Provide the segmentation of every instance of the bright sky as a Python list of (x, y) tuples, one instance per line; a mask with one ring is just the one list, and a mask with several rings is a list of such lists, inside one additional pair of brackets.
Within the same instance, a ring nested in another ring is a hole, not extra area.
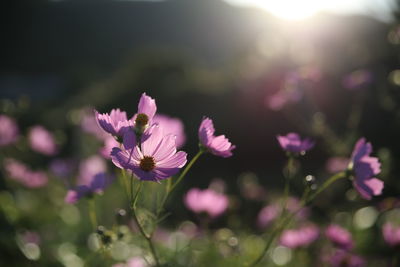
[(268, 11), (277, 17), (289, 20), (299, 20), (307, 18), (321, 11), (325, 11), (342, 14), (366, 14), (387, 22), (392, 19), (391, 11), (395, 6), (395, 0), (315, 0), (224, 0), (227, 2), (235, 5), (259, 7)]

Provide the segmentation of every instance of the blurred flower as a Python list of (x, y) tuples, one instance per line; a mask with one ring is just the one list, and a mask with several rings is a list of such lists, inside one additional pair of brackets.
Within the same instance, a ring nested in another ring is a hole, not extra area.
[(126, 130), (133, 126), (133, 122), (132, 121), (127, 119), (127, 116), (125, 111), (121, 111), (120, 109), (112, 109), (110, 113), (111, 114), (106, 113), (102, 114), (98, 113), (95, 109), (95, 116), (97, 121), (99, 125), (105, 132), (109, 133), (114, 136), (118, 137), (122, 137)]
[(100, 140), (104, 140), (110, 136), (100, 128), (95, 115), (92, 110), (87, 108), (82, 111), (82, 115), (80, 125), (83, 131), (87, 133), (91, 134), (98, 138)]
[(330, 264), (333, 267), (361, 267), (366, 266), (366, 263), (364, 259), (363, 259), (359, 256), (351, 253), (345, 250), (341, 250), (339, 249), (334, 252), (334, 254), (327, 258), (327, 260)]
[(96, 193), (101, 194), (107, 186), (111, 183), (112, 179), (109, 175), (106, 174), (106, 164), (103, 159), (96, 155), (88, 158), (82, 161), (80, 165), (79, 172), (77, 180), (77, 186), (69, 190), (64, 200), (66, 203), (73, 204), (83, 197)]
[(344, 77), (342, 81), (342, 85), (347, 89), (358, 89), (371, 83), (372, 79), (372, 73), (367, 70), (361, 69), (352, 72)]
[[(271, 222), (277, 218), (282, 210), (282, 206), (278, 203), (274, 203), (267, 206), (266, 206), (259, 212), (257, 221), (258, 225), (260, 228), (264, 228), (268, 226)], [(309, 216), (309, 212), (308, 208), (303, 208), (299, 210), (301, 208), (300, 201), (296, 198), (292, 197), (288, 197), (286, 205), (286, 208), (288, 212), (296, 213), (295, 216), (297, 219), (302, 220)]]
[(336, 224), (332, 224), (327, 227), (325, 234), (330, 241), (331, 241), (340, 248), (343, 249), (348, 250), (352, 249), (354, 245), (351, 233), (345, 229)]
[(257, 219), (257, 223), (260, 228), (264, 228), (268, 226), (279, 214), (281, 210), (281, 208), (276, 204), (271, 204), (262, 208), (258, 215)]
[(200, 213), (203, 212), (208, 213), (210, 217), (216, 217), (222, 214), (227, 209), (229, 202), (227, 196), (223, 194), (218, 193), (211, 189), (207, 189), (203, 190), (196, 188), (191, 188), (187, 193), (184, 198), (184, 202), (187, 208), (191, 210), (196, 213)]
[(91, 182), (85, 185), (79, 185), (67, 191), (67, 193), (64, 199), (65, 202), (69, 204), (73, 204), (83, 197), (88, 196), (95, 193), (98, 194), (102, 194), (105, 188), (110, 184), (111, 180), (111, 178), (105, 173), (99, 173), (95, 175), (92, 178)]
[(138, 144), (136, 140), (136, 134), (132, 131), (127, 131), (124, 136), (123, 141), (123, 149), (116, 147), (114, 147), (111, 153), (111, 158), (113, 162), (117, 167), (131, 170), (140, 180), (159, 181), (159, 180), (168, 178), (176, 174), (187, 162), (187, 154), (182, 151), (177, 152), (176, 149), (175, 136), (170, 134), (164, 136), (162, 128), (158, 125), (153, 125), (145, 131), (141, 137), (141, 142)]
[(365, 138), (360, 138), (356, 144), (353, 151), (350, 164), (351, 168), (354, 172), (355, 178), (353, 182), (353, 185), (363, 198), (367, 199), (371, 199), (372, 195), (381, 195), (384, 185), (383, 181), (373, 177), (375, 175), (380, 173), (380, 164), (377, 157), (370, 157), (369, 154), (372, 153), (372, 146), (370, 143), (366, 143)]
[(296, 133), (289, 133), (285, 136), (281, 136), (279, 135), (278, 134), (277, 139), (282, 149), (288, 152), (297, 153), (303, 153), (311, 149), (314, 145), (314, 141), (313, 141), (308, 138), (301, 140), (300, 136)]
[(55, 159), (51, 161), (50, 165), (50, 169), (56, 176), (61, 177), (66, 177), (72, 174), (72, 173), (74, 169), (74, 163), (72, 160), (68, 159)]
[(42, 187), (46, 185), (48, 181), (48, 178), (45, 172), (39, 171), (34, 171), (30, 170), (27, 166), (20, 162), (14, 159), (9, 158), (4, 160), (4, 167), (8, 175), (11, 178), (19, 182), (27, 187), (34, 188)]
[(395, 246), (400, 246), (400, 227), (396, 227), (391, 223), (385, 223), (382, 229), (383, 237), (387, 244), (394, 247)]
[(19, 130), (17, 125), (14, 119), (5, 115), (0, 115), (0, 146), (5, 146), (14, 143), (18, 138)]
[(38, 125), (31, 128), (29, 132), (28, 137), (30, 144), (31, 148), (35, 151), (49, 156), (56, 154), (58, 149), (57, 148), (53, 135), (42, 126)]
[(184, 130), (184, 126), (181, 120), (177, 118), (173, 118), (166, 115), (156, 114), (153, 119), (153, 123), (158, 123), (165, 131), (166, 134), (171, 134), (176, 135), (176, 142), (177, 148), (181, 148), (185, 143), (186, 139), (186, 136)]
[(140, 257), (134, 257), (129, 259), (128, 259), (126, 263), (120, 263), (112, 265), (112, 267), (143, 267), (148, 266), (144, 259), (143, 259)]
[(118, 147), (119, 145), (119, 144), (115, 139), (113, 136), (108, 136), (104, 141), (104, 146), (100, 149), (100, 153), (104, 158), (109, 159), (111, 158), (111, 152), (114, 147)]
[(211, 119), (204, 117), (198, 130), (200, 142), (208, 151), (217, 156), (228, 157), (232, 156), (232, 150), (236, 147), (231, 144), (227, 138), (223, 135), (216, 136), (214, 135), (215, 131), (213, 123)]
[(349, 158), (343, 157), (332, 157), (328, 159), (325, 165), (326, 170), (330, 173), (336, 173), (345, 170), (349, 164), (350, 160)]
[(107, 168), (106, 163), (103, 158), (100, 157), (100, 156), (94, 155), (86, 159), (81, 161), (79, 165), (79, 173), (77, 179), (77, 184), (80, 185), (87, 185), (91, 183), (95, 175), (106, 172)]
[(283, 232), (280, 238), (280, 244), (289, 248), (295, 248), (307, 246), (309, 245), (317, 239), (319, 235), (319, 230), (316, 226), (312, 225), (308, 225), (298, 229), (294, 229), (286, 230)]

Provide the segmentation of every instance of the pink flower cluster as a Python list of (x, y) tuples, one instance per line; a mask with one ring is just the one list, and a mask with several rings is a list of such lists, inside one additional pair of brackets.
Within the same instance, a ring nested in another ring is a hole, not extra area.
[(196, 188), (191, 188), (187, 193), (184, 198), (184, 202), (188, 209), (189, 209), (196, 213), (202, 213), (202, 212), (206, 213), (213, 218), (218, 216), (222, 214), (227, 209), (229, 202), (228, 197), (211, 189), (207, 189), (203, 190)]
[(319, 229), (314, 225), (308, 225), (297, 229), (293, 229), (285, 230), (282, 234), (280, 238), (280, 244), (289, 248), (293, 248), (304, 247), (309, 245), (315, 241), (319, 236)]
[[(175, 175), (187, 163), (187, 154), (182, 151), (177, 151), (177, 149), (184, 144), (185, 140), (183, 125), (178, 119), (156, 114), (157, 107), (154, 99), (143, 93), (139, 101), (137, 113), (129, 120), (125, 112), (118, 109), (112, 110), (110, 114), (101, 114), (95, 111), (96, 118), (99, 125), (104, 131), (114, 136), (117, 140), (106, 140), (106, 146), (101, 152), (107, 155), (109, 151), (112, 162), (118, 167), (131, 171), (138, 179), (157, 182)], [(214, 136), (214, 129), (212, 121), (206, 117), (201, 124), (199, 131), (200, 142), (205, 148), (205, 149), (218, 156), (227, 157), (232, 155), (231, 150), (235, 147), (223, 136)], [(117, 142), (122, 141), (121, 145)]]
[(48, 182), (48, 178), (45, 172), (41, 171), (34, 171), (30, 169), (22, 163), (14, 159), (9, 158), (4, 160), (4, 167), (9, 177), (22, 184), (27, 187), (36, 188), (45, 186)]

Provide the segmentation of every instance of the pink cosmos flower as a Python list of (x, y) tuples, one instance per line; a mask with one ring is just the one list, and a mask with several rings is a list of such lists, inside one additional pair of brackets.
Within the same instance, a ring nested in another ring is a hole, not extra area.
[(314, 146), (315, 142), (307, 138), (303, 139), (305, 140), (301, 140), (300, 136), (296, 133), (289, 133), (285, 136), (281, 136), (279, 135), (278, 134), (277, 139), (282, 149), (288, 152), (297, 153), (303, 153), (309, 150)]
[(395, 227), (393, 224), (389, 223), (385, 223), (382, 229), (383, 237), (386, 243), (393, 247), (398, 246), (400, 246), (400, 227)]
[(216, 136), (214, 135), (215, 131), (213, 123), (211, 119), (204, 117), (201, 123), (198, 131), (199, 135), (200, 143), (209, 151), (214, 155), (224, 157), (228, 157), (232, 156), (232, 150), (236, 147), (231, 144), (227, 138), (223, 135)]
[(354, 173), (355, 179), (354, 177), (353, 185), (363, 198), (370, 200), (372, 196), (381, 195), (384, 185), (383, 181), (380, 180), (372, 176), (380, 174), (380, 164), (378, 158), (369, 156), (372, 151), (372, 146), (370, 143), (366, 143), (365, 138), (359, 139), (354, 148), (351, 158), (350, 164)]
[(120, 263), (112, 265), (112, 267), (144, 267), (148, 266), (144, 259), (143, 259), (139, 257), (134, 257), (129, 259), (128, 259), (126, 263)]
[(15, 120), (5, 115), (0, 115), (0, 146), (5, 146), (14, 143), (18, 138), (19, 130)]
[(330, 240), (336, 245), (340, 248), (347, 250), (349, 250), (353, 248), (354, 244), (351, 233), (345, 229), (336, 224), (332, 224), (327, 227), (325, 234), (329, 240)]
[(157, 123), (158, 124), (164, 129), (166, 134), (171, 134), (176, 135), (176, 142), (177, 148), (181, 148), (185, 143), (186, 139), (186, 136), (184, 130), (184, 126), (181, 120), (177, 118), (173, 118), (165, 115), (157, 114), (156, 114), (153, 119), (153, 123)]
[(366, 263), (364, 259), (363, 259), (359, 256), (349, 252), (349, 251), (339, 249), (334, 252), (334, 254), (327, 258), (327, 260), (330, 264), (330, 266), (335, 267), (361, 267), (366, 266)]
[(308, 225), (300, 228), (299, 229), (295, 229), (285, 230), (282, 234), (280, 238), (280, 244), (289, 248), (293, 248), (304, 247), (309, 245), (315, 241), (319, 236), (319, 230), (316, 226), (312, 225)]
[(55, 143), (55, 141), (53, 135), (43, 127), (38, 125), (31, 128), (29, 132), (28, 137), (30, 144), (31, 148), (35, 151), (49, 156), (54, 155), (56, 154), (58, 149)]
[(123, 136), (124, 132), (128, 129), (133, 126), (133, 121), (127, 119), (127, 115), (125, 111), (121, 111), (120, 109), (112, 109), (110, 113), (111, 114), (106, 113), (102, 114), (98, 113), (95, 109), (95, 116), (97, 121), (99, 125), (105, 132), (109, 133), (114, 136), (121, 137)]
[(350, 159), (345, 157), (333, 157), (329, 158), (325, 165), (326, 170), (330, 173), (336, 173), (345, 170), (349, 164)]
[(69, 190), (66, 195), (64, 200), (66, 203), (73, 204), (83, 197), (94, 193), (101, 194), (104, 190), (112, 181), (111, 177), (106, 174), (106, 164), (103, 159), (96, 155), (90, 157), (86, 159), (81, 162), (78, 176), (77, 181), (77, 186)]
[(191, 210), (196, 213), (204, 212), (208, 213), (210, 217), (214, 218), (220, 215), (227, 209), (229, 202), (227, 197), (223, 194), (218, 193), (213, 190), (209, 189), (202, 190), (197, 188), (191, 188), (187, 193), (184, 198), (184, 202), (187, 208)]
[(140, 142), (137, 142), (135, 133), (132, 131), (127, 131), (124, 136), (123, 141), (123, 149), (116, 147), (114, 147), (111, 153), (111, 158), (114, 164), (118, 167), (130, 170), (141, 180), (157, 181), (168, 178), (176, 174), (187, 162), (187, 154), (182, 151), (177, 152), (176, 148), (175, 137), (174, 135), (164, 135), (162, 128), (158, 125), (155, 124), (146, 130), (140, 138), (141, 138)]
[(14, 159), (9, 158), (4, 160), (4, 167), (8, 175), (11, 178), (17, 181), (27, 187), (33, 188), (37, 188), (45, 186), (49, 180), (45, 172), (39, 171), (34, 171), (30, 170), (27, 166), (20, 162)]

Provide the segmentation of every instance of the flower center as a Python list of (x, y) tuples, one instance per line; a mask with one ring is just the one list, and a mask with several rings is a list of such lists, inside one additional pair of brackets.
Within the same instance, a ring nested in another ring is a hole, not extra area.
[(155, 167), (155, 162), (153, 157), (149, 156), (144, 156), (142, 160), (141, 158), (140, 165), (140, 167), (142, 170), (147, 172), (153, 170)]
[(138, 126), (144, 126), (148, 124), (149, 119), (147, 115), (143, 113), (141, 113), (137, 115), (135, 122)]

